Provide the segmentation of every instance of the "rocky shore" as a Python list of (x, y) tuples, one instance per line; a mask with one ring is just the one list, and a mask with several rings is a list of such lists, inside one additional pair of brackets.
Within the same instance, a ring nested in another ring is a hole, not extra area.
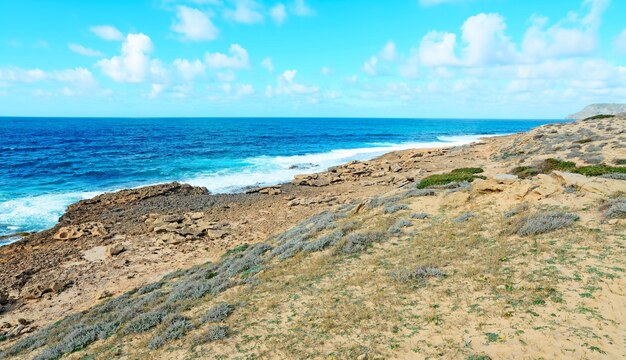
[[(464, 235), (445, 235), (471, 237), (475, 234), (519, 241), (525, 230), (512, 234), (500, 228), (507, 221), (504, 212), (565, 208), (576, 210), (580, 226), (608, 236), (613, 244), (623, 246), (611, 255), (618, 269), (624, 261), (624, 209), (617, 208), (615, 216), (606, 216), (607, 201), (619, 201), (626, 191), (626, 174), (618, 168), (626, 163), (626, 118), (619, 116), (592, 120), (542, 126), (527, 133), (486, 139), (472, 145), (441, 149), (419, 149), (393, 152), (370, 161), (354, 161), (321, 173), (297, 175), (291, 183), (254, 189), (241, 194), (211, 194), (205, 189), (177, 183), (159, 185), (105, 194), (71, 205), (54, 228), (27, 236), (18, 242), (0, 248), (0, 348), (5, 348), (59, 320), (115, 298), (129, 291), (158, 282), (164, 275), (209, 262), (219, 263), (227, 251), (277, 238), (307, 219), (324, 212), (341, 212), (341, 217), (354, 218), (356, 232), (385, 224), (394, 241), (426, 234), (434, 239), (444, 231), (435, 227), (435, 223), (463, 230)], [(606, 354), (624, 356), (623, 316), (626, 303), (623, 292), (624, 276), (620, 275), (593, 297), (599, 301), (611, 301), (611, 311), (602, 314), (605, 332), (612, 340), (597, 347)], [(349, 352), (331, 341), (326, 353), (309, 353), (297, 346), (272, 350), (259, 345), (248, 352), (263, 357), (326, 357), (337, 348), (341, 357), (411, 357), (410, 341), (394, 350), (374, 345), (368, 350)], [(486, 341), (491, 348), (476, 344), (481, 350), (497, 358), (506, 353), (505, 343), (521, 351), (523, 346), (510, 344), (496, 335)], [(363, 344), (364, 340), (355, 335), (364, 324), (355, 320), (351, 323), (339, 323), (348, 342)], [(432, 329), (434, 320), (424, 325), (429, 338), (445, 350), (464, 355), (468, 351), (433, 340), (440, 329)], [(235, 353), (236, 344), (205, 345), (207, 351), (226, 355)], [(581, 341), (574, 347), (573, 354), (594, 358), (597, 354)], [(451, 256), (450, 261), (430, 259), (449, 274), (458, 273)], [(546, 355), (551, 345), (538, 340), (530, 352)], [(297, 318), (310, 311), (314, 303), (309, 298), (300, 303)], [(498, 286), (508, 286), (503, 282), (480, 288), (481, 296), (500, 291)], [(185, 349), (172, 354), (158, 353), (159, 358), (184, 358), (191, 354)], [(460, 254), (480, 247), (477, 243), (454, 254), (454, 261), (469, 261)], [(448, 286), (451, 290), (471, 280), (450, 276), (444, 280), (457, 283)], [(301, 257), (302, 264), (292, 261), (289, 265), (296, 271), (314, 266)], [(441, 183), (416, 192), (416, 185), (426, 179)], [(121, 351), (127, 358), (147, 357), (125, 346)], [(367, 285), (359, 284), (374, 304), (386, 300), (374, 298)], [(439, 349), (419, 351), (420, 357), (441, 355)], [(378, 261), (396, 263), (405, 258), (397, 254)], [(503, 258), (494, 260), (500, 267), (513, 255), (497, 252)], [(429, 226), (413, 223), (421, 217), (433, 223)], [(395, 218), (404, 211), (413, 212), (409, 218)], [(241, 340), (246, 331), (240, 327), (235, 341)], [(280, 263), (268, 268), (268, 272), (287, 266)], [(376, 211), (382, 212), (369, 220), (358, 222)], [(403, 227), (420, 229), (410, 234), (404, 232)], [(393, 200), (379, 206), (382, 196)], [(530, 324), (527, 313), (519, 323)], [(16, 356), (30, 357), (29, 353), (17, 351)], [(259, 281), (271, 283), (262, 273)], [(255, 296), (237, 302), (254, 302)], [(447, 181), (445, 177), (458, 178), (464, 181)], [(285, 275), (279, 271), (271, 276), (278, 278)], [(584, 326), (598, 327), (592, 320)], [(460, 343), (464, 334), (453, 340)], [(558, 280), (551, 284), (558, 290)], [(559, 358), (563, 353), (549, 353)], [(470, 318), (471, 323), (484, 319)], [(313, 345), (317, 342), (304, 336)], [(605, 205), (602, 212), (594, 210)]]

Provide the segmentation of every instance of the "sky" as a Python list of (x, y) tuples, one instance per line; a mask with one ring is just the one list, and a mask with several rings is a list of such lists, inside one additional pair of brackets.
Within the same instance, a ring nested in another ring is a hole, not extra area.
[(0, 2), (0, 116), (236, 117), (398, 117), (421, 118), (562, 118), (593, 102), (626, 102), (626, 0), (294, 0), (89, 0), (9, 0)]

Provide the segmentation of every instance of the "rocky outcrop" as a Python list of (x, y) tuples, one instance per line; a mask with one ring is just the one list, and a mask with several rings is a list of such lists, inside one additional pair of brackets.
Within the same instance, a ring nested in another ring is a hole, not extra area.
[(67, 226), (59, 228), (53, 236), (54, 239), (59, 240), (75, 240), (80, 238), (84, 236), (95, 236), (93, 237), (103, 236), (107, 234), (107, 232), (102, 224), (98, 222), (88, 222), (83, 224), (73, 225)]
[(150, 214), (146, 217), (145, 222), (148, 227), (148, 230), (158, 235), (159, 239), (164, 242), (174, 244), (178, 244), (184, 241), (202, 238), (217, 239), (222, 239), (229, 235), (228, 228), (231, 226), (226, 222), (222, 222), (214, 221), (205, 216), (204, 212), (188, 212), (190, 213), (165, 215), (155, 214)]
[(608, 103), (601, 104), (594, 104), (586, 106), (584, 109), (574, 114), (568, 116), (568, 119), (580, 120), (588, 118), (593, 116), (600, 115), (616, 115), (622, 113), (626, 113), (626, 104)]

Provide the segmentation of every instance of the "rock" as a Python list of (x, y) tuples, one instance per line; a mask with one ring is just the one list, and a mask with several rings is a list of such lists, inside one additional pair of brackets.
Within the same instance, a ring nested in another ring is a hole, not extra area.
[(75, 240), (80, 238), (84, 236), (103, 236), (107, 234), (107, 233), (102, 224), (98, 222), (88, 222), (81, 224), (77, 225), (73, 225), (62, 227), (56, 232), (53, 238), (57, 240)]
[(102, 291), (98, 294), (97, 299), (100, 300), (107, 298), (109, 298), (113, 296), (113, 295), (114, 294), (109, 291), (105, 290), (103, 291)]
[(183, 221), (184, 220), (184, 216), (179, 214), (173, 214), (169, 215), (165, 215), (160, 218), (163, 222), (170, 223), (179, 223)]
[(39, 285), (35, 285), (28, 288), (24, 289), (24, 293), (23, 298), (28, 300), (32, 300), (41, 298), (44, 294), (53, 291), (49, 288), (44, 288), (43, 286)]
[(0, 290), (0, 306), (5, 305), (6, 305), (10, 302), (9, 293), (4, 290)]
[(492, 179), (484, 180), (480, 179), (476, 179), (471, 186), (473, 190), (479, 193), (485, 193), (500, 192), (504, 190), (505, 186)]
[(516, 175), (508, 174), (495, 174), (497, 175), (493, 176), (493, 180), (499, 183), (500, 184), (509, 184), (513, 183), (519, 179)]
[(191, 212), (186, 214), (191, 220), (198, 220), (203, 218), (204, 217), (204, 213), (202, 212)]
[(50, 286), (51, 291), (58, 294), (62, 292), (63, 291), (72, 284), (73, 284), (73, 281), (69, 280), (56, 280), (51, 283)]
[(121, 244), (116, 244), (109, 246), (107, 249), (107, 255), (110, 257), (116, 256), (126, 250), (126, 248)]
[(28, 320), (23, 318), (19, 318), (17, 321), (20, 325), (24, 325), (25, 326), (30, 324), (34, 322), (32, 320)]

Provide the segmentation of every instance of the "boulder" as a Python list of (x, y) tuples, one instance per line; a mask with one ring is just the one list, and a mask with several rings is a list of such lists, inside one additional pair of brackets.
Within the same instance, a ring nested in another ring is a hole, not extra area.
[(518, 180), (518, 178), (516, 175), (508, 174), (497, 174), (493, 176), (493, 180), (500, 184), (511, 184)]
[(126, 250), (126, 248), (121, 244), (116, 244), (109, 246), (107, 249), (107, 255), (110, 257), (116, 256)]
[(476, 179), (471, 186), (473, 190), (479, 193), (488, 193), (499, 192), (504, 191), (505, 185), (499, 183), (493, 179), (484, 180), (480, 179)]
[(84, 236), (103, 236), (107, 234), (107, 233), (102, 224), (98, 222), (88, 222), (83, 224), (75, 225), (71, 225), (60, 228), (53, 236), (54, 239), (59, 240), (75, 240), (80, 238)]

